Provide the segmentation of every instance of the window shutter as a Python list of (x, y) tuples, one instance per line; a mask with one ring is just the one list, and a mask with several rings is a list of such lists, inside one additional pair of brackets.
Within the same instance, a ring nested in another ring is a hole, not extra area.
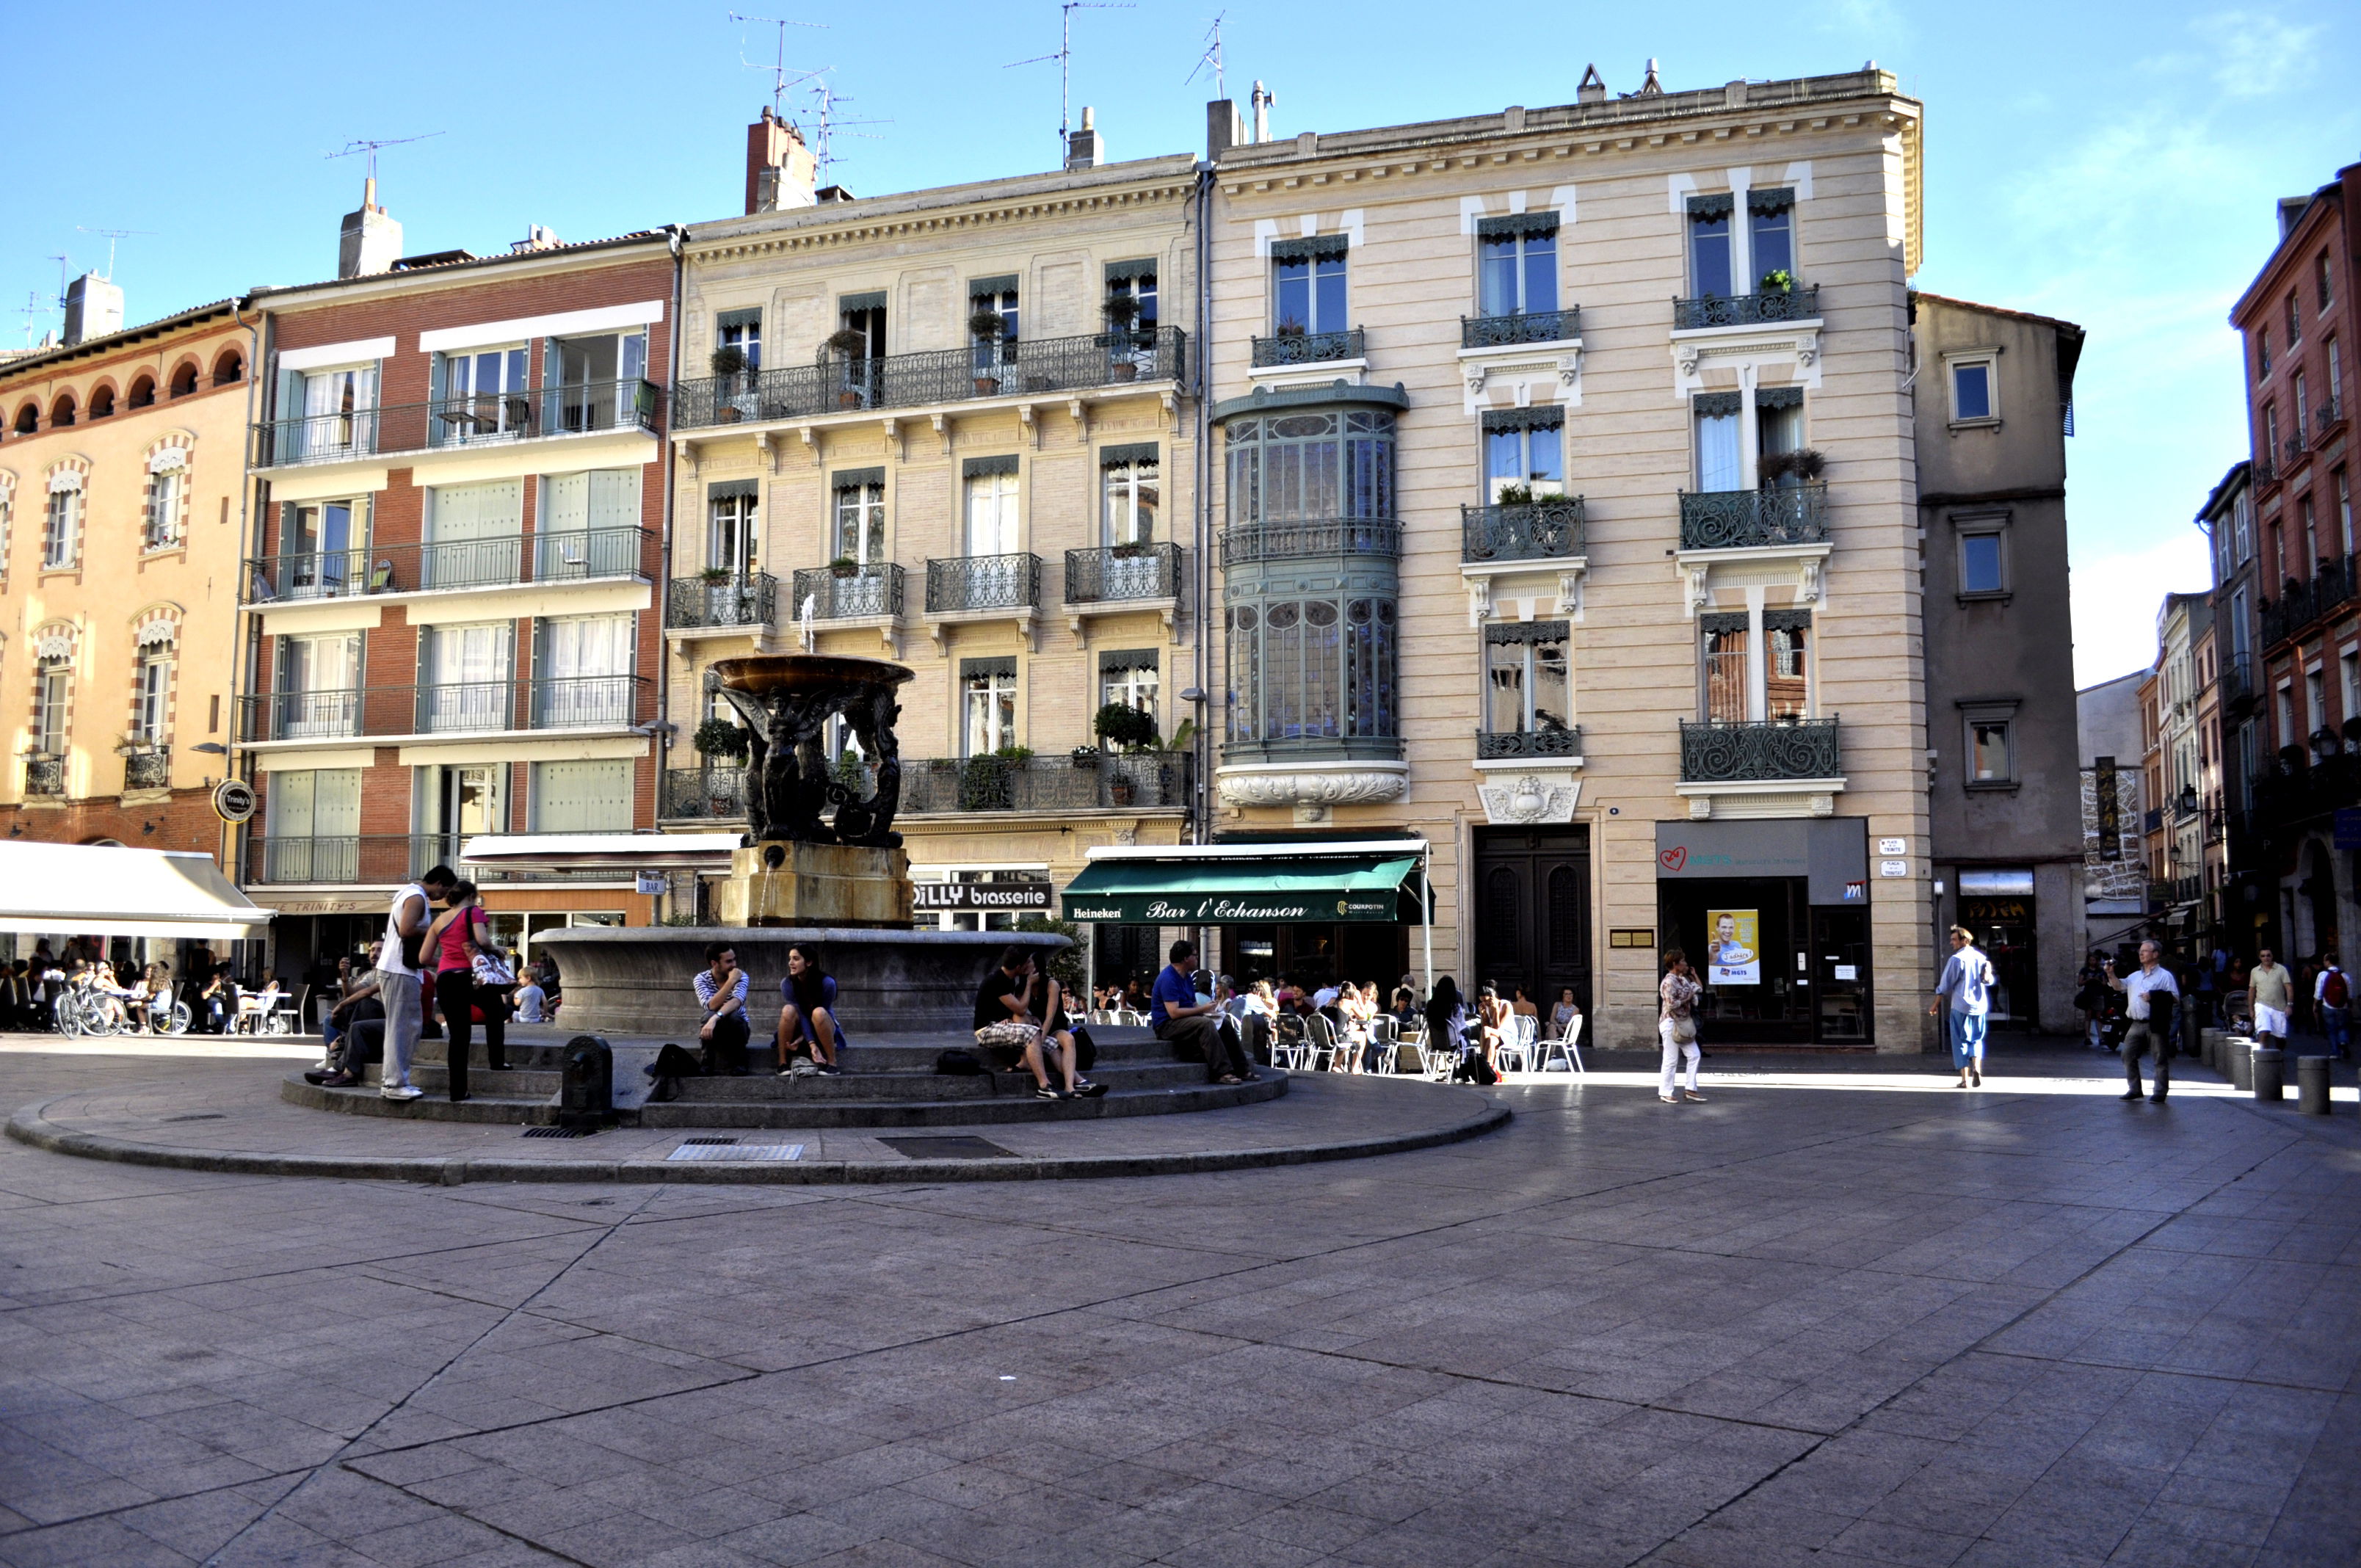
[(538, 763), (533, 768), (533, 830), (544, 833), (626, 831), (632, 826), (632, 762), (627, 759), (620, 760)]
[(639, 526), (641, 520), (641, 471), (637, 468), (593, 471), (588, 477), (588, 525), (595, 530), (626, 529)]

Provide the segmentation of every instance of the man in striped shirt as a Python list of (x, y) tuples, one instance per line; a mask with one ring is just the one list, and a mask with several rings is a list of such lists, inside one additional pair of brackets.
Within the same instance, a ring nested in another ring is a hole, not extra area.
[(749, 987), (749, 976), (737, 967), (734, 950), (729, 944), (717, 943), (708, 948), (708, 970), (697, 973), (693, 986), (705, 1016), (698, 1036), (707, 1045), (707, 1071), (741, 1076), (748, 1074), (747, 1051), (750, 1025), (744, 1008)]

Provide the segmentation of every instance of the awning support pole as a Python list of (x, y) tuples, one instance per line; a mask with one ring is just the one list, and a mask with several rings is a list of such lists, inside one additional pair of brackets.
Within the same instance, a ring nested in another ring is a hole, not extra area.
[(1432, 917), (1433, 910), (1431, 872), (1432, 841), (1422, 851), (1421, 859), (1422, 895), (1422, 927), (1423, 951), (1424, 988), (1427, 996), (1433, 996), (1434, 981), (1432, 934)]

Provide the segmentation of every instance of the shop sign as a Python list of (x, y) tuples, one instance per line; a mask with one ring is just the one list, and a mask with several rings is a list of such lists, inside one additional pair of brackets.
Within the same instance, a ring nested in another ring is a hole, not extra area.
[(255, 793), (249, 784), (239, 779), (228, 778), (217, 784), (213, 794), (212, 802), (218, 817), (224, 821), (232, 825), (247, 822), (254, 816), (257, 806)]
[(1716, 987), (1761, 984), (1761, 955), (1759, 911), (1750, 910), (1708, 910), (1708, 983)]
[(635, 877), (635, 891), (641, 894), (661, 895), (668, 891), (668, 880), (664, 874), (641, 872)]
[(1248, 895), (1225, 894), (1198, 897), (1154, 895), (1119, 896), (1082, 903), (1069, 899), (1064, 913), (1069, 920), (1174, 925), (1244, 922), (1304, 923), (1335, 921), (1393, 921), (1400, 909), (1394, 890), (1343, 894)]
[(928, 913), (971, 912), (1047, 912), (1051, 908), (1053, 885), (1048, 878), (985, 882), (960, 881), (914, 883), (914, 910)]
[(1809, 902), (1816, 906), (1866, 902), (1851, 886), (1870, 881), (1865, 819), (1858, 817), (1754, 821), (1659, 821), (1656, 826), (1656, 874), (1659, 880), (1807, 878)]

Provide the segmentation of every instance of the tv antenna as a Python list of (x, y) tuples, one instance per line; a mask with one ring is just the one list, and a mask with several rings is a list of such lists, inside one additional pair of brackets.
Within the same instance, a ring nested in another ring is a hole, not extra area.
[(365, 154), (367, 159), (367, 178), (372, 191), (377, 178), (377, 154), (379, 148), (398, 145), (403, 145), (438, 137), (445, 133), (439, 131), (401, 138), (354, 139), (340, 150), (324, 154), (325, 158), (332, 160), (350, 156)]
[(69, 280), (70, 266), (69, 255), (62, 253), (53, 253), (47, 258), (60, 263), (60, 284), (56, 298), (56, 304), (62, 309), (66, 300)]
[(113, 228), (99, 228), (76, 225), (76, 232), (89, 233), (107, 237), (109, 245), (107, 268), (101, 277), (111, 283), (115, 266), (116, 243), (121, 237), (138, 236), (153, 236), (157, 231), (139, 231)]
[(1137, 8), (1131, 0), (1063, 0), (1061, 6), (1061, 47), (1053, 53), (1009, 63), (1004, 70), (1056, 60), (1060, 65), (1061, 89), (1061, 107), (1060, 135), (1062, 149), (1069, 148), (1071, 132), (1071, 22), (1072, 10), (1082, 8), (1101, 9)]
[(37, 290), (28, 291), (27, 304), (20, 308), (20, 313), (25, 316), (25, 338), (27, 348), (34, 347), (34, 324), (37, 317), (46, 317), (50, 308), (40, 302)]
[(841, 160), (832, 150), (833, 137), (840, 133), (862, 137), (865, 139), (884, 139), (867, 132), (856, 130), (847, 131), (847, 127), (894, 123), (891, 119), (850, 119), (838, 117), (835, 113), (837, 104), (854, 102), (851, 96), (837, 94), (826, 78), (826, 71), (835, 70), (833, 66), (807, 74), (814, 103), (815, 136), (811, 147), (822, 184), (829, 182), (826, 178), (833, 163)]
[(785, 28), (791, 26), (825, 30), (829, 25), (731, 12), (727, 14), (730, 20), (743, 23), (750, 22), (774, 25), (778, 29), (775, 59), (773, 67), (763, 67), (759, 62), (746, 60), (741, 41), (740, 62), (748, 69), (771, 71), (774, 78), (773, 110), (774, 118), (782, 117), (783, 98), (788, 88), (817, 76), (821, 72), (804, 72), (791, 80), (785, 64)]
[(1217, 100), (1224, 98), (1223, 48), (1221, 31), (1226, 11), (1213, 17), (1207, 36), (1210, 45), (1184, 82), (1184, 86), (1194, 80), (1210, 63), (1215, 82), (1215, 96)]

